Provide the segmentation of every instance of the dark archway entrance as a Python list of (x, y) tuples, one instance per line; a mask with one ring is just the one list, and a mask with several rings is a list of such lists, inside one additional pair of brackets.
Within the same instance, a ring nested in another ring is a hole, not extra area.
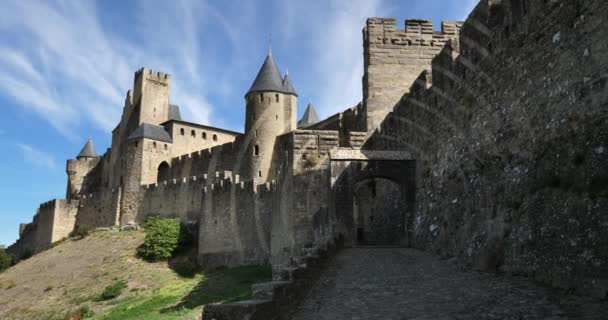
[(168, 163), (164, 161), (159, 165), (157, 175), (157, 182), (160, 182), (169, 180), (171, 177), (170, 167)]
[(356, 228), (356, 245), (380, 245), (395, 246), (400, 245), (400, 229), (404, 224), (403, 220), (405, 208), (404, 198), (400, 186), (391, 180), (383, 178), (368, 178), (354, 184), (353, 189), (353, 217)]
[(415, 197), (415, 162), (408, 152), (396, 151), (374, 151), (337, 148), (330, 152), (331, 168), (331, 196), (330, 209), (334, 217), (336, 232), (344, 235), (345, 245), (385, 245), (406, 247), (410, 245), (410, 238)]

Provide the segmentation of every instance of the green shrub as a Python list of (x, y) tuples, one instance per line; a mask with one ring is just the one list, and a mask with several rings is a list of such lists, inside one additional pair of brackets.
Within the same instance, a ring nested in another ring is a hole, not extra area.
[(180, 231), (182, 228), (179, 219), (169, 219), (151, 218), (147, 221), (146, 236), (143, 244), (139, 249), (139, 254), (144, 258), (151, 261), (165, 260), (171, 257), (177, 250), (181, 240), (183, 240), (184, 235), (180, 236)]
[(2, 272), (7, 269), (12, 265), (13, 260), (11, 256), (3, 249), (0, 249), (0, 272)]
[(121, 295), (124, 289), (127, 288), (127, 281), (123, 280), (118, 280), (113, 283), (105, 288), (100, 297), (101, 300), (108, 300), (112, 299)]
[(79, 308), (79, 311), (82, 319), (89, 318), (91, 318), (94, 314), (95, 313), (91, 310), (90, 309), (88, 305), (84, 305)]
[(78, 239), (82, 239), (89, 235), (93, 232), (94, 228), (92, 226), (86, 225), (82, 224), (84, 225), (78, 225), (76, 229), (73, 233), (72, 235), (76, 238)]

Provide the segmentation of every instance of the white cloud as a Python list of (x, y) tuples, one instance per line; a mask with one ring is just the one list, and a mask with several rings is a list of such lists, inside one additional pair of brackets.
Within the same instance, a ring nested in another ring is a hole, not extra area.
[[(203, 15), (203, 6), (192, 2), (167, 3), (163, 8), (162, 1), (154, 4), (143, 0), (140, 7), (148, 9), (134, 19), (143, 26), (138, 35), (143, 40), (127, 41), (120, 35), (103, 28), (94, 2), (85, 1), (51, 2), (17, 1), (3, 4), (3, 21), (0, 25), (0, 34), (15, 41), (4, 41), (0, 50), (0, 70), (4, 78), (0, 85), (0, 93), (12, 98), (20, 107), (36, 114), (47, 121), (70, 140), (80, 139), (77, 129), (83, 125), (90, 124), (105, 131), (113, 129), (119, 119), (127, 89), (131, 89), (133, 72), (141, 66), (150, 66), (173, 74), (172, 102), (182, 105), (184, 118), (207, 123), (212, 108), (203, 89), (199, 62), (201, 53), (198, 41), (199, 20)], [(222, 17), (217, 13), (213, 13), (215, 17)], [(233, 31), (232, 38), (237, 37)]]
[(30, 145), (19, 143), (18, 146), (22, 152), (24, 162), (31, 164), (35, 166), (47, 169), (56, 169), (56, 163), (53, 156), (34, 147)]

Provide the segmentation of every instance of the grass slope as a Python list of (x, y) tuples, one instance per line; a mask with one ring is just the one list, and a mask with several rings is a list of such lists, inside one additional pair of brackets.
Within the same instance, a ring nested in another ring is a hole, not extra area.
[[(98, 232), (84, 239), (76, 241), (68, 240), (13, 267), (0, 275), (0, 319), (62, 319), (82, 307), (87, 307), (94, 312), (93, 319), (199, 319), (204, 304), (216, 302), (236, 301), (250, 297), (250, 284), (271, 280), (270, 267), (248, 266), (196, 274), (190, 277), (182, 277), (169, 268), (167, 262), (149, 263), (135, 257), (136, 248), (143, 243), (144, 232), (125, 232)], [(106, 286), (121, 280), (127, 281), (127, 287), (119, 297), (103, 302), (98, 298)]]

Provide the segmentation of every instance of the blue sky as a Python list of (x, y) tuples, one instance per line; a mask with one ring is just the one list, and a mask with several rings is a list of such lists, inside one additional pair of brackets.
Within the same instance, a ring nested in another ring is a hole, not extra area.
[(406, 18), (433, 19), (438, 30), (441, 20), (460, 20), (465, 18), (477, 0), (282, 0), (270, 1), (244, 0), (222, 1), (94, 1), (90, 0), (48, 1), (10, 0), (0, 2), (0, 74), (0, 105), (3, 115), (0, 119), (0, 177), (0, 244), (8, 245), (17, 239), (19, 222), (30, 222), (39, 203), (55, 198), (64, 198), (66, 186), (65, 160), (76, 155), (88, 137), (92, 137), (99, 152), (103, 152), (110, 144), (110, 131), (118, 122), (127, 90), (131, 88), (134, 71), (144, 66), (172, 74), (171, 102), (180, 105), (185, 120), (242, 131), (244, 122), (244, 97), (266, 55), (271, 34), (273, 55), (283, 74), (287, 69), (299, 96), (299, 112), (301, 116), (310, 97), (323, 118), (353, 105), (361, 100), (362, 52), (362, 29), (368, 16), (396, 17), (402, 29)]

